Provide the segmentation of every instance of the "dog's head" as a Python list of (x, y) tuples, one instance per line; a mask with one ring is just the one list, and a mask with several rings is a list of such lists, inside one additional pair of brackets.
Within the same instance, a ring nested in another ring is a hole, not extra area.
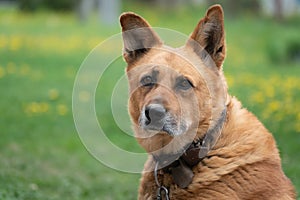
[(160, 38), (143, 18), (133, 13), (124, 13), (120, 18), (123, 33), (124, 47), (124, 57), (128, 65), (126, 70), (128, 76), (130, 91), (129, 110), (138, 142), (149, 152), (155, 154), (172, 154), (180, 152), (185, 147), (195, 139), (203, 137), (209, 128), (217, 119), (220, 112), (224, 107), (224, 103), (227, 89), (222, 70), (222, 66), (225, 55), (225, 49), (223, 17), (223, 12), (221, 6), (217, 5), (209, 8), (204, 18), (200, 20), (185, 45), (179, 48), (172, 48), (163, 44)]

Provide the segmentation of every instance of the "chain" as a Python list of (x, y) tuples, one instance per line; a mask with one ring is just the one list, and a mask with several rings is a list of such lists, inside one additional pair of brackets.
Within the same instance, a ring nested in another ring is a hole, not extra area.
[(159, 183), (157, 174), (159, 162), (157, 161), (155, 166), (154, 173), (155, 180), (157, 187), (158, 185), (157, 194), (157, 200), (162, 200), (162, 197), (165, 196), (165, 199), (168, 200), (169, 200), (169, 193), (167, 188), (163, 186)]

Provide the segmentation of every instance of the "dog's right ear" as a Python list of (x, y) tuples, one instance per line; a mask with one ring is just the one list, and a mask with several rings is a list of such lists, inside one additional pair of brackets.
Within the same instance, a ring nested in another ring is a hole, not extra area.
[(162, 42), (157, 34), (153, 30), (150, 26), (148, 22), (141, 17), (136, 14), (131, 12), (126, 12), (128, 13), (123, 13), (120, 17), (120, 23), (122, 27), (122, 32), (124, 48), (124, 52), (123, 54), (124, 58), (128, 64), (140, 58), (144, 54), (146, 53), (153, 47), (162, 45)]

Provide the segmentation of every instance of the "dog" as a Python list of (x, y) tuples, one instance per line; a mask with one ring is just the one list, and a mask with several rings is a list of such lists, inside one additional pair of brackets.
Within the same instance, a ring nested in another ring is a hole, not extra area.
[(228, 94), (226, 81), (223, 72), (223, 63), (226, 51), (223, 8), (219, 5), (214, 5), (208, 9), (205, 16), (200, 20), (184, 46), (177, 48), (166, 46), (146, 20), (134, 13), (129, 12), (123, 13), (120, 17), (124, 45), (123, 56), (127, 64), (126, 71), (129, 83), (129, 112), (138, 143), (148, 152), (149, 156), (145, 164), (140, 184), (138, 198), (142, 200), (159, 199), (174, 199), (178, 200), (195, 199), (222, 199), (289, 200), (297, 198), (293, 186), (282, 170), (280, 156), (273, 136), (254, 115), (245, 109), (237, 99)]

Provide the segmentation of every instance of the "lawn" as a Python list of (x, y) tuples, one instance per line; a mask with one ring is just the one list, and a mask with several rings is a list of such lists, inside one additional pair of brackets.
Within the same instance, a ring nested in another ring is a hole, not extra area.
[[(54, 13), (43, 10), (33, 14), (20, 13), (13, 9), (0, 8), (0, 89), (1, 93), (0, 106), (1, 119), (0, 126), (0, 199), (81, 199), (136, 199), (140, 174), (136, 174), (120, 172), (105, 166), (91, 155), (82, 143), (74, 125), (72, 109), (72, 94), (74, 81), (81, 64), (92, 49), (101, 42), (120, 31), (119, 25), (106, 26), (97, 21), (95, 15), (85, 24), (79, 23), (73, 13)], [(284, 171), (300, 192), (300, 161), (299, 157), (300, 143), (300, 63), (287, 56), (289, 44), (300, 43), (299, 32), (300, 32), (299, 19), (278, 23), (266, 18), (250, 16), (226, 20), (227, 42), (227, 58), (224, 68), (231, 94), (238, 97), (248, 109), (256, 115), (274, 135), (281, 153)], [(110, 97), (112, 88), (124, 73), (125, 64), (119, 56), (112, 64), (99, 83), (96, 94), (96, 109), (99, 123), (108, 135), (107, 136), (114, 144), (127, 151), (141, 152), (134, 139), (121, 131), (114, 120), (110, 108)], [(204, 14), (203, 9), (193, 8), (183, 8), (176, 11), (162, 12), (156, 9), (131, 5), (127, 5), (124, 9), (138, 12), (146, 18), (153, 26), (173, 29), (188, 35), (193, 29), (200, 17)], [(113, 46), (107, 51), (117, 51), (121, 53), (121, 46)], [(91, 99), (90, 95), (83, 93), (81, 97), (83, 101)]]

